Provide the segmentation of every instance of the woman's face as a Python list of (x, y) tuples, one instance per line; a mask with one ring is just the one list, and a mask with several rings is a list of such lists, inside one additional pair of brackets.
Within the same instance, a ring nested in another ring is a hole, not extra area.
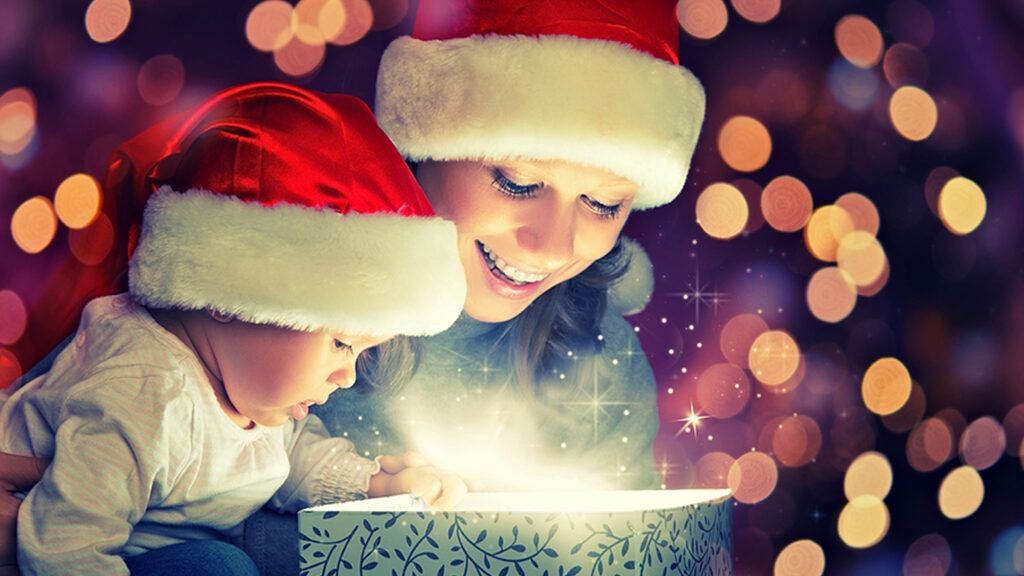
[(505, 160), (424, 162), (418, 166), (417, 177), (436, 212), (457, 225), (460, 257), (467, 276), (468, 292), (465, 312), (475, 319), (488, 322), (505, 321), (515, 317), (546, 290), (577, 275), (613, 248), (629, 213), (637, 188), (633, 182), (601, 169), (562, 161)]

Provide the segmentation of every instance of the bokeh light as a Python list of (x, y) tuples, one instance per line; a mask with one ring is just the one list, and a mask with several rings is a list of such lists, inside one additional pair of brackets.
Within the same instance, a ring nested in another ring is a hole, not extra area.
[(1024, 403), (1020, 403), (1011, 408), (1004, 417), (1003, 422), (1003, 426), (1006, 436), (1006, 450), (1008, 455), (1015, 457), (1020, 457), (1019, 449), (1021, 444), (1024, 439)]
[(862, 68), (869, 68), (874, 66), (880, 61), (884, 46), (881, 33), (878, 28), (871, 20), (859, 15), (847, 15), (840, 19), (835, 28), (834, 36), (836, 44), (840, 52), (850, 63)]
[(872, 547), (881, 541), (888, 531), (890, 523), (890, 517), (888, 509), (882, 500), (872, 495), (862, 495), (853, 499), (842, 509), (838, 521), (838, 532), (841, 539), (848, 547), (861, 549)]
[(295, 37), (282, 47), (274, 51), (274, 62), (281, 71), (293, 77), (302, 77), (310, 75), (319, 69), (324, 59), (326, 53), (325, 44), (308, 44)]
[(844, 492), (849, 501), (863, 495), (870, 495), (880, 500), (884, 500), (889, 493), (893, 482), (893, 471), (888, 459), (882, 453), (871, 451), (860, 455), (852, 462), (846, 472), (844, 483)]
[(961, 176), (959, 172), (948, 166), (938, 166), (930, 171), (925, 181), (924, 192), (926, 202), (933, 215), (940, 216), (939, 207), (939, 197), (944, 186), (952, 179)]
[(860, 230), (854, 230), (841, 239), (836, 256), (838, 266), (848, 280), (857, 286), (870, 286), (882, 275), (887, 259), (883, 248), (874, 235), (868, 232)]
[(877, 236), (880, 224), (880, 218), (878, 210), (874, 203), (864, 195), (854, 192), (850, 192), (839, 197), (834, 204), (847, 212), (853, 222), (854, 230), (864, 231), (874, 236)]
[(720, 334), (720, 348), (723, 355), (730, 363), (745, 368), (749, 367), (748, 358), (751, 347), (758, 336), (770, 329), (768, 325), (759, 315), (747, 313), (735, 316), (728, 321), (723, 327)]
[(784, 383), (795, 374), (800, 362), (800, 350), (794, 339), (786, 331), (770, 330), (759, 335), (752, 344), (748, 355), (748, 365), (752, 374), (761, 382), (768, 386), (776, 386)]
[(778, 471), (774, 460), (766, 454), (759, 452), (747, 452), (736, 459), (731, 466), (728, 473), (728, 488), (733, 492), (733, 496), (737, 501), (748, 504), (755, 504), (767, 498), (775, 489), (778, 479)]
[(101, 213), (87, 228), (80, 230), (71, 230), (68, 236), (69, 247), (73, 256), (85, 265), (97, 265), (104, 261), (110, 253), (114, 242), (114, 231), (113, 226), (106, 214)]
[(909, 372), (903, 364), (897, 359), (889, 357), (877, 360), (867, 369), (862, 382), (862, 397), (867, 408), (874, 413), (882, 416), (894, 413), (900, 409), (909, 399), (912, 387), (912, 382)]
[(937, 469), (952, 457), (955, 439), (953, 429), (941, 418), (933, 417), (923, 421), (913, 429), (907, 441), (907, 459), (912, 468), (920, 472), (929, 472)]
[(146, 61), (140, 68), (137, 79), (137, 85), (140, 96), (147, 104), (154, 106), (162, 106), (173, 102), (182, 91), (185, 81), (185, 69), (183, 63), (175, 56), (168, 54), (162, 54), (153, 57)]
[(1006, 446), (1006, 435), (998, 420), (990, 416), (985, 416), (974, 421), (966, 428), (960, 438), (959, 452), (962, 461), (969, 466), (977, 470), (984, 470), (996, 464), (1002, 456)]
[(676, 9), (677, 18), (684, 31), (696, 38), (704, 40), (709, 40), (716, 37), (724, 31), (728, 23), (728, 13), (724, 0), (680, 0)]
[(771, 448), (774, 455), (783, 466), (794, 468), (805, 466), (816, 459), (822, 447), (822, 435), (816, 420), (805, 415), (796, 415), (783, 418), (774, 425), (774, 430), (771, 434)]
[(814, 257), (825, 262), (835, 262), (841, 239), (854, 230), (853, 220), (845, 210), (835, 205), (819, 207), (813, 213), (805, 229), (805, 242), (809, 250)]
[(253, 7), (247, 18), (245, 28), (246, 38), (252, 47), (263, 52), (272, 52), (285, 46), (294, 36), (293, 28), (294, 10), (291, 4), (282, 0), (265, 0)]
[(888, 281), (890, 276), (890, 267), (887, 257), (884, 263), (882, 272), (876, 281), (866, 286), (858, 286), (857, 291), (860, 296), (869, 297), (875, 296), (884, 288)]
[(898, 88), (907, 85), (925, 86), (928, 77), (929, 69), (927, 58), (921, 50), (912, 44), (904, 43), (893, 44), (886, 52), (883, 61), (883, 70), (886, 78), (892, 88)]
[(735, 11), (743, 18), (751, 22), (761, 24), (769, 22), (779, 14), (781, 7), (781, 0), (730, 0)]
[(719, 363), (708, 367), (700, 376), (697, 383), (697, 399), (704, 412), (711, 416), (718, 418), (729, 418), (741, 412), (748, 402), (750, 394), (750, 383), (742, 369), (727, 363)]
[(927, 404), (926, 395), (922, 386), (914, 381), (909, 399), (899, 410), (891, 414), (882, 417), (883, 426), (890, 431), (896, 433), (903, 433), (912, 430), (921, 420), (926, 412)]
[(811, 217), (813, 209), (813, 198), (807, 186), (800, 180), (791, 176), (779, 176), (770, 181), (764, 188), (761, 198), (761, 210), (766, 222), (774, 229), (784, 232), (793, 232), (802, 229), (807, 223)]
[(52, 242), (57, 230), (57, 218), (52, 205), (49, 200), (41, 196), (36, 196), (22, 203), (13, 214), (11, 224), (11, 233), (16, 244), (26, 253), (33, 254), (41, 252)]
[(10, 290), (0, 290), (0, 345), (12, 345), (20, 339), (26, 326), (28, 314), (23, 300), (14, 292)]
[(938, 119), (938, 111), (935, 102), (929, 94), (922, 89), (912, 86), (903, 86), (895, 91), (890, 100), (889, 109), (890, 118), (894, 127), (900, 135), (912, 141), (920, 141), (929, 137), (935, 129)]
[(697, 200), (696, 211), (697, 222), (709, 236), (719, 239), (728, 239), (739, 235), (745, 228), (748, 220), (749, 210), (745, 197), (736, 187), (726, 183), (714, 183), (707, 187), (700, 195)]
[(92, 0), (86, 11), (85, 18), (85, 27), (90, 38), (98, 43), (108, 43), (120, 37), (128, 27), (132, 14), (132, 8), (129, 0)]
[(8, 387), (13, 381), (22, 376), (22, 368), (16, 356), (8, 350), (0, 347), (0, 390)]
[(772, 148), (772, 143), (770, 135), (766, 127), (758, 120), (749, 116), (734, 116), (723, 125), (718, 136), (718, 146), (721, 155), (726, 164), (735, 170), (742, 172), (753, 172), (765, 166), (771, 156)]
[(779, 553), (774, 566), (774, 576), (821, 576), (824, 572), (826, 561), (824, 552), (819, 544), (811, 540), (806, 539), (796, 541), (789, 544)]
[(57, 188), (54, 200), (54, 208), (59, 220), (72, 229), (86, 228), (96, 217), (101, 207), (101, 191), (98, 182), (90, 175), (79, 173), (68, 177)]
[(827, 267), (819, 270), (812, 276), (808, 283), (806, 293), (806, 300), (810, 311), (820, 321), (833, 323), (840, 322), (850, 314), (856, 305), (857, 297), (855, 286), (848, 274), (839, 268), (835, 267)]
[(735, 460), (732, 456), (723, 452), (716, 451), (705, 454), (698, 459), (696, 463), (696, 483), (694, 488), (705, 489), (719, 489), (728, 487), (728, 482), (729, 472)]
[(26, 88), (21, 87), (8, 90), (0, 97), (0, 154), (11, 156), (21, 153), (31, 142), (36, 132), (36, 101), (32, 92)]
[(372, 30), (384, 30), (392, 28), (402, 22), (409, 10), (409, 0), (371, 0), (371, 5), (373, 16), (373, 23)]
[(345, 46), (353, 44), (364, 38), (374, 24), (374, 17), (373, 8), (367, 0), (329, 0), (320, 14), (321, 29), (328, 30), (337, 28), (337, 34), (324, 34), (328, 42), (334, 45)]
[(973, 232), (981, 223), (985, 216), (987, 208), (987, 201), (984, 193), (976, 183), (969, 179), (957, 176), (951, 179), (943, 186), (939, 195), (938, 203), (939, 215), (944, 225), (954, 234), (963, 235)]
[(941, 512), (948, 518), (956, 520), (965, 518), (972, 515), (981, 506), (985, 492), (984, 483), (978, 471), (968, 466), (961, 466), (951, 471), (943, 480), (939, 490), (938, 501)]
[(903, 568), (903, 576), (945, 576), (951, 566), (952, 554), (948, 543), (944, 537), (938, 534), (927, 534), (914, 541), (908, 548), (904, 557)]

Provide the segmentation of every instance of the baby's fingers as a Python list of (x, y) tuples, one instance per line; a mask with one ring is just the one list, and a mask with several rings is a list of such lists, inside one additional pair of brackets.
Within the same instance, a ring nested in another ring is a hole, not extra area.
[(463, 499), (468, 491), (466, 482), (460, 477), (454, 474), (445, 472), (441, 472), (440, 478), (441, 486), (441, 493), (432, 503), (428, 503), (434, 510), (450, 510), (457, 506)]

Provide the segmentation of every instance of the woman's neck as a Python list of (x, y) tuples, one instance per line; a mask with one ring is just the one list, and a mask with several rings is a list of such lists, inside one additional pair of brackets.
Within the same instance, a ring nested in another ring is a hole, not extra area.
[(198, 318), (194, 315), (206, 313), (183, 312), (175, 310), (147, 309), (158, 324), (177, 338), (193, 352), (205, 374), (207, 382), (213, 391), (221, 408), (233, 423), (244, 429), (249, 429), (254, 426), (254, 422), (239, 412), (226, 393), (220, 368), (205, 328), (204, 321), (213, 321), (207, 318)]

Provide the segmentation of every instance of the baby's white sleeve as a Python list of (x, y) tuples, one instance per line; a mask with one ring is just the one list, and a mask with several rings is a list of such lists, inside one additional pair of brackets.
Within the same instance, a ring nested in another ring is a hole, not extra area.
[(163, 428), (153, 412), (138, 406), (145, 382), (115, 382), (69, 397), (62, 406), (56, 428), (53, 460), (40, 482), (32, 489), (20, 508), (18, 522), (19, 565), (25, 574), (128, 574), (127, 566), (119, 555), (129, 538), (134, 526), (144, 515), (152, 497), (159, 498), (154, 489), (158, 474), (167, 474), (168, 446), (161, 437)]
[(288, 425), (285, 440), (291, 466), (289, 477), (270, 502), (270, 507), (287, 512), (295, 512), (306, 507), (365, 498), (371, 476), (379, 472), (380, 468), (377, 462), (358, 455), (352, 443), (346, 439), (331, 436), (317, 416), (311, 415), (298, 422)]

